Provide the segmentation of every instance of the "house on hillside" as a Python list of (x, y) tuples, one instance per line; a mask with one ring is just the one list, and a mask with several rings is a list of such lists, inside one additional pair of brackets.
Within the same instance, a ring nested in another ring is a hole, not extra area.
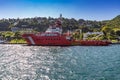
[(90, 34), (91, 35), (97, 34), (96, 38), (97, 37), (101, 36), (99, 35), (104, 35), (103, 32), (88, 32), (83, 34), (83, 39), (86, 40)]
[(31, 27), (23, 26), (25, 27), (19, 27), (21, 28), (17, 27), (12, 27), (11, 30), (12, 32), (23, 31), (32, 31), (34, 29)]

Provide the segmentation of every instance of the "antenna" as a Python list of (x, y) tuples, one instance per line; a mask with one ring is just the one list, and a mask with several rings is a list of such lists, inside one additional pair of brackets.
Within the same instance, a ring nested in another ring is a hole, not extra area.
[(60, 19), (62, 19), (62, 14), (60, 14)]

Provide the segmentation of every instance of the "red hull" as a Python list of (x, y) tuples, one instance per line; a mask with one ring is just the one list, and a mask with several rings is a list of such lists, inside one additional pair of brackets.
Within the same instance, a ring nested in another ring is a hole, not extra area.
[(23, 34), (23, 36), (27, 42), (28, 45), (36, 45), (49, 46), (71, 46), (74, 40), (70, 39), (67, 39), (66, 36), (58, 34), (55, 34), (58, 36), (39, 36), (42, 34)]
[(62, 35), (55, 33), (57, 36), (39, 36), (42, 34), (23, 34), (23, 36), (27, 42), (28, 45), (34, 45), (49, 46), (71, 46), (75, 45), (86, 46), (107, 46), (111, 43), (107, 41), (95, 40), (79, 40), (77, 41), (73, 39), (67, 39), (67, 36), (63, 35)]
[(99, 40), (81, 40), (80, 43), (80, 45), (85, 46), (108, 46), (110, 43), (111, 42)]

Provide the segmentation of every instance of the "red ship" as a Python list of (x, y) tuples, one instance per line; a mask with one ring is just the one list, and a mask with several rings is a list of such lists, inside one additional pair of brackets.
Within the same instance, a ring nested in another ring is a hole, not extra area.
[(30, 33), (32, 34), (28, 33), (28, 34), (26, 33), (21, 36), (26, 40), (28, 45), (34, 45), (49, 46), (70, 46), (74, 45), (89, 46), (106, 46), (110, 44), (108, 41), (102, 41), (98, 40), (100, 41), (88, 40), (90, 41), (86, 40), (78, 40), (78, 41), (74, 39), (68, 34), (69, 35), (62, 34), (61, 18), (58, 18), (60, 19), (56, 21), (54, 25), (50, 26), (49, 27), (44, 33), (36, 33), (38, 34)]
[(28, 34), (23, 34), (22, 37), (26, 40), (28, 45), (36, 45), (51, 46), (71, 46), (75, 40), (73, 39), (72, 38), (70, 35), (66, 35), (62, 34), (61, 17), (60, 19), (56, 21), (54, 25), (51, 26), (50, 24), (49, 28), (43, 33), (42, 33), (32, 34), (34, 33)]

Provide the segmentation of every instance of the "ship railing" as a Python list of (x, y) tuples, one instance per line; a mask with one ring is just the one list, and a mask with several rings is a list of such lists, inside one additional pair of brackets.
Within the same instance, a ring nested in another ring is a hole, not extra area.
[(24, 34), (36, 34), (38, 32), (24, 32)]

